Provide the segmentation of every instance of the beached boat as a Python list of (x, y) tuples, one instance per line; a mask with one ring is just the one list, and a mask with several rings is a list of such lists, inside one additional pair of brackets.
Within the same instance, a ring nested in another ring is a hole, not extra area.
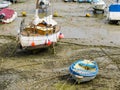
[(0, 1), (0, 9), (7, 8), (10, 4), (11, 6), (11, 2), (7, 1)]
[(1, 10), (0, 13), (0, 22), (5, 23), (10, 23), (14, 20), (15, 20), (17, 16), (17, 11), (16, 13), (13, 9), (5, 8)]
[(113, 3), (115, 4), (111, 4), (109, 7), (109, 9), (107, 15), (107, 19), (109, 22), (117, 24), (119, 21), (120, 23), (120, 3)]
[(70, 73), (74, 79), (78, 82), (84, 82), (89, 81), (95, 78), (98, 73), (98, 66), (96, 62), (95, 61), (85, 60), (79, 60), (75, 62), (70, 66), (70, 67), (69, 69)]
[(54, 21), (52, 15), (47, 16), (42, 18), (39, 18), (38, 14), (39, 8), (38, 4), (38, 0), (37, 0), (36, 7), (35, 17), (33, 21), (29, 25), (25, 26), (24, 25), (23, 23), (24, 21), (21, 22), (21, 26), (19, 31), (18, 29), (18, 38), (20, 46), (23, 49), (32, 49), (41, 48), (48, 47), (55, 44), (59, 39), (63, 38), (63, 34), (60, 32), (60, 28), (55, 20)]
[(102, 11), (104, 14), (104, 11), (106, 7), (106, 5), (104, 1), (102, 0), (93, 0), (92, 3), (95, 14), (97, 10), (98, 11)]

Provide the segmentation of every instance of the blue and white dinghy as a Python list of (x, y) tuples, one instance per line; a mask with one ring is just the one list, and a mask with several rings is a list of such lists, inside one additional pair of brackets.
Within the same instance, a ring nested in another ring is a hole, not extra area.
[(109, 9), (107, 15), (107, 20), (110, 22), (112, 22), (116, 24), (120, 21), (120, 4), (119, 2), (118, 4), (119, 0), (117, 0), (117, 3), (111, 4), (109, 7)]
[(78, 83), (83, 82), (89, 81), (95, 78), (98, 73), (98, 66), (96, 62), (95, 61), (85, 60), (79, 60), (75, 62), (69, 67), (70, 74), (72, 75), (73, 79), (75, 79)]

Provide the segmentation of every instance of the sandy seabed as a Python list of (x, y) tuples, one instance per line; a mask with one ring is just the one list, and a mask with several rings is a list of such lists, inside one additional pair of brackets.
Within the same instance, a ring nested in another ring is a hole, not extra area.
[[(52, 12), (57, 11), (60, 17), (53, 17), (58, 23), (61, 27), (61, 31), (65, 36), (65, 38), (61, 40), (55, 45), (54, 49), (55, 51), (53, 55), (53, 48), (41, 49), (32, 51), (24, 50), (18, 50), (16, 42), (17, 30), (19, 29), (22, 18), (25, 18), (27, 24), (33, 19), (35, 11), (35, 0), (29, 0), (23, 3), (12, 4), (10, 7), (17, 11), (19, 17), (13, 22), (9, 24), (0, 25), (0, 82), (0, 90), (120, 90), (120, 54), (119, 29), (120, 25), (109, 25), (106, 19), (107, 8), (105, 14), (93, 14), (93, 10), (90, 3), (86, 3), (68, 2), (66, 3), (61, 0), (52, 0), (52, 9), (49, 9), (48, 14)], [(74, 80), (72, 78), (68, 70), (69, 66), (74, 62), (80, 59), (89, 59), (93, 60), (97, 62), (99, 67), (99, 72), (96, 78), (89, 82), (83, 83), (78, 83)], [(22, 11), (27, 11), (27, 17), (20, 17)], [(115, 1), (111, 0), (105, 0), (107, 6)], [(92, 17), (85, 17), (86, 13), (90, 13)]]

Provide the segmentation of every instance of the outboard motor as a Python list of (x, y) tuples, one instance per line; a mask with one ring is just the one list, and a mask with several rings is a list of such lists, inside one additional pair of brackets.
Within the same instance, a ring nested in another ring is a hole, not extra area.
[(5, 16), (5, 14), (1, 14), (0, 17), (0, 19), (3, 19)]

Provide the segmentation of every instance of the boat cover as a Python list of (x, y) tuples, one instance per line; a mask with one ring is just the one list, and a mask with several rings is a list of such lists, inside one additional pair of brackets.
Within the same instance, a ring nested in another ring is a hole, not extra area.
[(120, 4), (113, 4), (109, 6), (109, 12), (120, 12)]
[(2, 9), (0, 12), (0, 16), (2, 14), (6, 16), (4, 18), (5, 20), (11, 18), (13, 16), (14, 12), (14, 10), (7, 8)]

